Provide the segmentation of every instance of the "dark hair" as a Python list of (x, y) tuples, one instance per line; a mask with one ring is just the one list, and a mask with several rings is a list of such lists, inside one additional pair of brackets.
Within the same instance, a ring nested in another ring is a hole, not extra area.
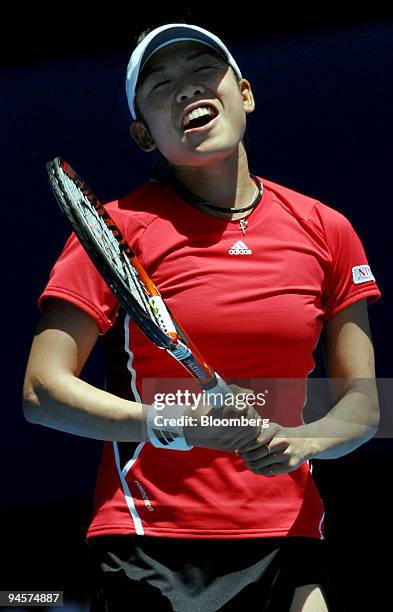
[[(157, 180), (162, 181), (166, 180), (172, 172), (172, 169), (168, 161), (161, 153), (158, 149), (157, 149), (152, 152), (153, 160), (151, 171), (152, 177)], [(156, 25), (152, 25), (145, 29), (134, 39), (135, 48), (145, 39), (148, 34), (158, 27), (165, 25), (169, 25), (173, 21), (169, 21)], [(137, 100), (135, 95), (134, 103), (136, 118), (137, 120), (142, 122), (146, 127), (148, 127), (144, 117), (138, 106)], [(185, 21), (179, 18), (178, 23), (185, 23)]]
[[(172, 172), (172, 169), (167, 159), (156, 149), (153, 153), (154, 158), (152, 165), (152, 178), (159, 180), (166, 180)], [(152, 31), (161, 26), (173, 23), (173, 19), (159, 24), (150, 26), (137, 35), (134, 40), (135, 47), (137, 47), (146, 37)], [(137, 100), (135, 94), (134, 106), (137, 120), (142, 122), (147, 127), (148, 127), (144, 117), (138, 106)], [(248, 141), (247, 128), (243, 137), (243, 144), (245, 145)], [(184, 19), (178, 19), (176, 23), (186, 23)], [(234, 75), (239, 83), (240, 79), (232, 68)]]

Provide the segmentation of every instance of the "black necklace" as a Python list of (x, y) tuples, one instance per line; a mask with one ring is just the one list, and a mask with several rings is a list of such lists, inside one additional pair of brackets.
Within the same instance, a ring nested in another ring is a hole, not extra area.
[(243, 208), (229, 207), (224, 207), (216, 206), (210, 203), (190, 192), (181, 184), (173, 174), (169, 179), (171, 186), (178, 195), (190, 203), (198, 205), (198, 204), (217, 211), (227, 213), (240, 213), (245, 212), (254, 208), (257, 206), (262, 198), (263, 192), (263, 185), (259, 178), (250, 173), (250, 177), (254, 180), (258, 189), (256, 196), (251, 204)]

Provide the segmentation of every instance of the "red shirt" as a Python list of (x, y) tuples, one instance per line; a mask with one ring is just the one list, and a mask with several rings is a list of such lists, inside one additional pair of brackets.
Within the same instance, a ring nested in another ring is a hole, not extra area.
[[(202, 213), (176, 195), (168, 184), (151, 181), (121, 199), (107, 204), (108, 210), (135, 251), (171, 309), (212, 367), (226, 380), (239, 381), (256, 392), (273, 389), (262, 415), (287, 426), (301, 425), (308, 375), (316, 365), (312, 356), (325, 321), (350, 304), (365, 297), (372, 303), (381, 295), (370, 270), (361, 241), (347, 218), (323, 203), (263, 178), (264, 192), (260, 203), (247, 218), (248, 224), (244, 236), (237, 221), (225, 221)], [(247, 471), (242, 460), (232, 453), (196, 448), (186, 452), (157, 449), (149, 443), (131, 444), (105, 442), (97, 480), (93, 516), (87, 535), (128, 534), (186, 538), (241, 538), (283, 536), (323, 537), (324, 508), (307, 462), (293, 472), (269, 478)], [(185, 369), (164, 351), (157, 349), (119, 309), (117, 301), (97, 272), (75, 237), (71, 235), (52, 271), (47, 286), (39, 299), (39, 306), (48, 295), (65, 299), (87, 312), (100, 325), (108, 358), (106, 389), (117, 395), (150, 403), (153, 391), (167, 390), (164, 379), (186, 379)], [(268, 381), (290, 379), (292, 384), (284, 382), (279, 393)]]

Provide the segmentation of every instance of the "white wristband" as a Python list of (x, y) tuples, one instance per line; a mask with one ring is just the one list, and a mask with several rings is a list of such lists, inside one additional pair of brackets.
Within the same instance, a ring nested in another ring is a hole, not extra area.
[[(181, 422), (181, 418), (188, 406), (166, 406), (164, 410), (159, 410), (152, 405), (148, 409), (146, 420), (146, 424), (147, 436), (152, 445), (157, 448), (161, 448), (184, 451), (192, 449), (194, 447), (189, 445), (184, 437), (183, 426)], [(171, 420), (170, 424), (167, 420)], [(156, 435), (159, 431), (159, 436)]]

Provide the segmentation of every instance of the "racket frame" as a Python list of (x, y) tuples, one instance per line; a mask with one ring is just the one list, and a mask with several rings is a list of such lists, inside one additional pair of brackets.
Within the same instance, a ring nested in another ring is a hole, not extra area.
[[(164, 301), (155, 285), (108, 211), (85, 182), (64, 159), (57, 157), (46, 164), (49, 181), (59, 206), (70, 222), (76, 235), (98, 271), (118, 300), (120, 305), (130, 316), (149, 339), (155, 343), (158, 348), (164, 349), (179, 362), (209, 395), (217, 393), (234, 395), (230, 389), (219, 375), (211, 368)], [(117, 270), (110, 262), (79, 209), (82, 205), (89, 208), (104, 224), (104, 229), (115, 238), (119, 251), (135, 272), (142, 291), (148, 298), (149, 314), (142, 308)], [(66, 181), (71, 181), (79, 196), (78, 204), (66, 188)], [(169, 332), (162, 329), (162, 320), (173, 323)], [(158, 306), (155, 314), (152, 304)]]

